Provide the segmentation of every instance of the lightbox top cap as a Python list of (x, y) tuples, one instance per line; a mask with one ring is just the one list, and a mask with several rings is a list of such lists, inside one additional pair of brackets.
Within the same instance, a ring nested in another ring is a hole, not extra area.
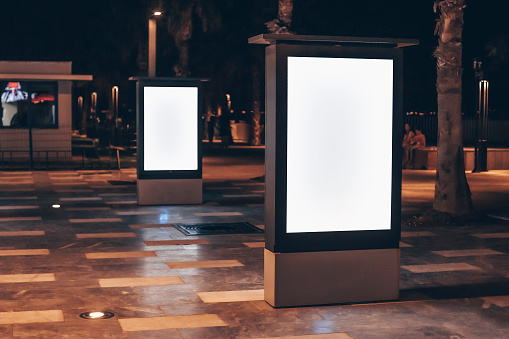
[(266, 45), (281, 43), (302, 43), (329, 44), (368, 45), (380, 47), (394, 47), (398, 48), (412, 46), (420, 44), (418, 39), (398, 39), (388, 38), (366, 37), (327, 36), (309, 35), (279, 34), (261, 34), (256, 36), (249, 38), (248, 42), (251, 44), (268, 44)]

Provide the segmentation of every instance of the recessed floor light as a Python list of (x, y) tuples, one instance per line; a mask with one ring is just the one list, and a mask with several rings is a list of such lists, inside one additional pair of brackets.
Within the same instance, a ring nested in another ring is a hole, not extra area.
[(102, 312), (97, 311), (93, 312), (89, 312), (81, 313), (80, 316), (81, 318), (88, 319), (106, 319), (111, 318), (115, 315), (113, 313), (109, 312)]
[(55, 208), (59, 208), (62, 206), (59, 204), (53, 204), (52, 207)]

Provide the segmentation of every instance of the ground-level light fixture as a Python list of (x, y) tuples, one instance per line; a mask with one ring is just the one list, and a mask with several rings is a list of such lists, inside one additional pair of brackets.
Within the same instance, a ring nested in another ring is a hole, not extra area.
[(107, 312), (95, 311), (93, 312), (89, 312), (81, 313), (80, 316), (81, 318), (86, 319), (108, 319), (114, 317), (114, 313), (110, 312)]
[(153, 14), (154, 16), (158, 16), (162, 15), (162, 12), (160, 11), (154, 11)]
[(52, 208), (56, 208), (55, 209), (62, 207), (61, 206), (60, 204), (54, 204), (53, 203)]

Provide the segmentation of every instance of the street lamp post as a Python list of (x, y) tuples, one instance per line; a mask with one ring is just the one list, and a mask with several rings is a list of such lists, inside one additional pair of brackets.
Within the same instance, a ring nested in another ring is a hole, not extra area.
[(157, 27), (156, 22), (156, 18), (163, 14), (159, 11), (155, 11), (149, 19), (148, 26), (149, 35), (148, 54), (148, 77), (156, 77), (156, 29)]

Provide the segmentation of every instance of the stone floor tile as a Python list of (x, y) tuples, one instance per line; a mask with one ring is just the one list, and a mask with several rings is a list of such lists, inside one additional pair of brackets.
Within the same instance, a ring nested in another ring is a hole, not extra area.
[(402, 265), (401, 267), (405, 269), (414, 273), (422, 273), (439, 272), (443, 272), (473, 270), (480, 270), (480, 268), (470, 265), (466, 263), (447, 263), (445, 264), (436, 264), (414, 265)]
[(201, 239), (185, 239), (181, 240), (168, 240), (148, 241), (143, 242), (148, 246), (160, 246), (179, 245), (190, 245), (197, 244), (201, 245), (206, 244), (210, 244), (207, 240)]
[(15, 250), (0, 250), (0, 256), (32, 256), (45, 255), (49, 255), (50, 253), (48, 249), (19, 249)]
[(227, 326), (227, 324), (214, 314), (202, 314), (198, 315), (178, 316), (155, 317), (149, 318), (142, 318), (120, 319), (118, 320), (123, 330), (127, 332), (132, 331), (162, 330), (165, 329), (189, 328), (200, 327), (206, 327)]
[(176, 276), (159, 276), (157, 277), (138, 277), (122, 278), (100, 279), (98, 280), (101, 287), (118, 287), (131, 286), (129, 287), (138, 286), (164, 285), (170, 285), (185, 284), (180, 277)]
[(0, 275), (0, 283), (12, 283), (33, 282), (42, 282), (55, 281), (55, 277), (53, 273), (43, 273), (39, 274), (16, 274)]
[(234, 302), (247, 301), (260, 300), (264, 300), (264, 289), (254, 290), (230, 291), (206, 292), (197, 292), (196, 294), (202, 299), (204, 303)]
[(207, 268), (226, 267), (230, 267), (245, 266), (236, 260), (208, 260), (204, 261), (194, 261), (172, 262), (165, 262), (171, 269), (178, 269), (199, 268)]
[(156, 254), (152, 251), (131, 251), (129, 252), (95, 252), (85, 253), (86, 258), (89, 259), (102, 259), (123, 258), (137, 258), (156, 257)]
[(63, 314), (61, 310), (45, 310), (43, 311), (33, 311), (11, 312), (0, 312), (0, 324), (9, 324), (32, 323), (62, 322), (64, 322)]
[(475, 256), (498, 255), (503, 255), (504, 253), (496, 251), (489, 249), (470, 249), (468, 250), (455, 250), (433, 251), (430, 252), (446, 257), (454, 257)]
[(41, 236), (45, 235), (45, 232), (43, 231), (0, 231), (0, 237), (9, 237), (28, 236)]
[(87, 219), (69, 219), (69, 222), (74, 223), (107, 223), (120, 222), (124, 221), (120, 218), (91, 218)]
[(76, 237), (79, 239), (100, 238), (128, 238), (137, 237), (136, 233), (130, 232), (124, 232), (120, 233), (86, 233), (76, 234)]

